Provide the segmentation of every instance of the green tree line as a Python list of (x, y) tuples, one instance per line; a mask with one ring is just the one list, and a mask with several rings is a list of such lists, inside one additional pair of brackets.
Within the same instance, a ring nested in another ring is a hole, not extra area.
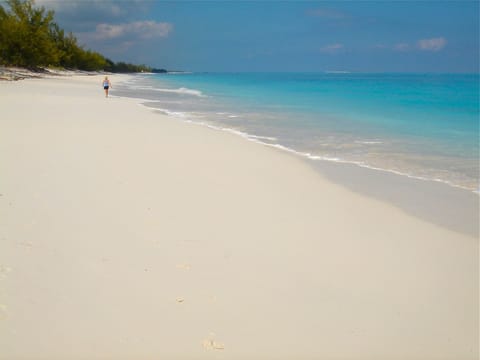
[(78, 44), (76, 37), (71, 32), (66, 34), (54, 20), (54, 11), (48, 11), (43, 7), (36, 7), (33, 0), (6, 0), (9, 10), (0, 5), (0, 65), (22, 67), (32, 69), (36, 69), (48, 67), (58, 67), (68, 69), (74, 69), (90, 71), (97, 71), (101, 70), (113, 72), (148, 72), (152, 69), (144, 65), (137, 65), (120, 62), (116, 63), (97, 52), (86, 49)]

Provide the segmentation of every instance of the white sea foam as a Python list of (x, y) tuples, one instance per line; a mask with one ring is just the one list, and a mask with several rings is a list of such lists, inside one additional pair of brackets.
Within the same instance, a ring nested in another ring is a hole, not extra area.
[(239, 116), (240, 115), (236, 115), (228, 112), (217, 112), (214, 114), (218, 115), (227, 116), (225, 117), (232, 118), (238, 118)]
[[(216, 125), (206, 122), (198, 120), (194, 113), (175, 111), (168, 110), (168, 109), (152, 107), (145, 104), (152, 101), (145, 99), (137, 99), (141, 105), (153, 110), (158, 111), (188, 123), (206, 127), (218, 131), (228, 132), (240, 136), (245, 139), (262, 145), (274, 148), (314, 161), (324, 161), (354, 165), (372, 170), (395, 174), (400, 176), (404, 176), (412, 179), (437, 182), (446, 184), (453, 187), (471, 191), (480, 196), (480, 189), (475, 190), (443, 179), (420, 176), (411, 174), (393, 169), (382, 168), (368, 164), (364, 162), (344, 159), (330, 156), (313, 154), (296, 150), (287, 146), (277, 143), (278, 139), (274, 137), (262, 136), (250, 134), (242, 131), (226, 127)], [(384, 143), (378, 140), (367, 140), (365, 141), (357, 141), (355, 142), (370, 144), (379, 144)], [(226, 113), (218, 113), (217, 114), (223, 115)], [(272, 142), (265, 142), (267, 140)]]
[(379, 144), (383, 144), (383, 142), (378, 140), (371, 140), (369, 141), (355, 141), (355, 143), (361, 144), (372, 145)]
[(278, 141), (278, 139), (274, 137), (263, 136), (253, 135), (249, 134), (248, 136), (253, 139), (262, 139), (272, 141)]
[(166, 109), (160, 108), (155, 108), (155, 110), (163, 113), (170, 116), (178, 117), (184, 119), (188, 118), (190, 114), (186, 112), (172, 111)]
[(151, 110), (160, 112), (161, 113), (170, 116), (178, 118), (184, 120), (194, 116), (193, 115), (193, 114), (188, 112), (174, 111), (169, 110), (164, 108), (155, 107), (147, 105), (148, 103), (152, 103), (152, 101), (147, 99), (138, 99), (137, 97), (139, 107), (140, 106), (145, 107)]
[(296, 155), (302, 157), (307, 158), (311, 160), (316, 160), (332, 162), (346, 164), (354, 165), (371, 170), (372, 170), (390, 173), (406, 177), (417, 180), (438, 182), (443, 183), (452, 187), (459, 188), (465, 190), (471, 191), (480, 196), (480, 190), (473, 190), (467, 187), (459, 185), (447, 180), (436, 178), (430, 178), (411, 174), (392, 169), (381, 168), (367, 164), (363, 162), (343, 159), (335, 157), (324, 156), (314, 155), (296, 150), (292, 148), (287, 147), (280, 144), (272, 144), (259, 141), (254, 141), (263, 145), (279, 149)]
[(326, 74), (348, 74), (352, 72), (343, 70), (336, 71), (333, 70), (329, 71), (325, 71)]
[(191, 89), (183, 87), (175, 89), (163, 88), (158, 88), (150, 86), (146, 86), (134, 85), (129, 87), (134, 90), (144, 90), (162, 92), (171, 93), (175, 93), (189, 95), (200, 97), (207, 97), (199, 90)]
[(189, 74), (193, 74), (193, 72), (183, 71), (168, 71), (168, 72), (164, 74), (167, 75), (176, 75)]
[[(396, 170), (382, 168), (370, 165), (363, 162), (343, 159), (336, 157), (313, 155), (310, 153), (302, 152), (286, 146), (276, 143), (267, 143), (263, 141), (257, 136), (235, 130), (228, 128), (223, 128), (210, 125), (207, 125), (209, 128), (228, 132), (239, 135), (246, 139), (260, 144), (266, 146), (274, 148), (314, 161), (325, 161), (337, 163), (353, 165), (372, 170), (395, 174), (400, 176), (404, 176), (412, 179), (424, 181), (430, 181), (443, 183), (453, 187), (474, 192), (478, 195), (480, 195), (480, 190), (473, 190), (467, 187), (459, 185), (447, 180), (435, 178), (431, 178), (414, 175)], [(194, 123), (196, 122), (190, 121)]]
[(176, 89), (172, 89), (174, 90), (168, 89), (161, 89), (161, 91), (178, 93), (192, 95), (201, 97), (205, 97), (205, 96), (202, 92), (198, 90), (181, 87), (182, 88)]

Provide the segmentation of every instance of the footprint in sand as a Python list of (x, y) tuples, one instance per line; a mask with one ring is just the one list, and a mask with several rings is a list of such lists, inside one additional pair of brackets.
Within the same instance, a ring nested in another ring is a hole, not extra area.
[(176, 267), (177, 269), (186, 270), (184, 271), (189, 271), (190, 269), (190, 265), (188, 264), (177, 264)]
[(0, 305), (0, 319), (3, 319), (7, 317), (7, 307), (5, 305), (1, 304)]
[(223, 343), (218, 342), (213, 339), (205, 339), (202, 344), (203, 344), (204, 349), (209, 350), (224, 350), (225, 348)]
[(30, 241), (25, 241), (21, 242), (17, 242), (18, 245), (26, 248), (29, 250), (33, 247), (33, 243)]
[(9, 273), (10, 273), (12, 269), (10, 267), (6, 266), (0, 265), (0, 279), (6, 278), (8, 274)]

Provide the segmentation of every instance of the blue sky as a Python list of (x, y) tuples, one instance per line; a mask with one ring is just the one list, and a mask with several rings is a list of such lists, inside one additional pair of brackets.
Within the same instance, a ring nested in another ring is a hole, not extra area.
[(175, 70), (206, 71), (339, 71), (343, 70), (359, 72), (479, 72), (479, 1), (375, 1), (313, 1), (309, 2), (293, 1), (212, 1), (76, 0), (37, 0), (37, 4), (56, 10), (56, 19), (65, 30), (74, 32), (83, 45), (102, 53), (116, 61), (127, 61)]

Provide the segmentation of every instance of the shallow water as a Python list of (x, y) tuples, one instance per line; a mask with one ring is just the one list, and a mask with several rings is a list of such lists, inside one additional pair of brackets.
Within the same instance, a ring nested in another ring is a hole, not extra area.
[(260, 142), (317, 161), (349, 163), (420, 179), (436, 181), (478, 192), (479, 184), (479, 74), (367, 74), (279, 73), (193, 74), (171, 74), (139, 75), (116, 87), (115, 95), (142, 98), (144, 104), (178, 118), (204, 124), (218, 129), (232, 131), (252, 141)]

